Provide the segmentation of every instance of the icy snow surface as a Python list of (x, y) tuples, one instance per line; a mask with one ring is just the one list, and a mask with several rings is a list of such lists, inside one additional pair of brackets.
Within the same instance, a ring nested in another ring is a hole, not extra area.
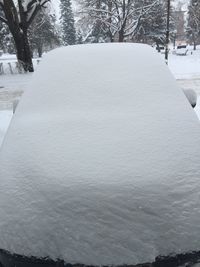
[(24, 94), (15, 113), (2, 147), (0, 158), (0, 247), (9, 251), (29, 256), (61, 258), (70, 263), (99, 264), (133, 264), (152, 261), (160, 254), (179, 253), (194, 250), (200, 250), (200, 139), (200, 127), (198, 119), (181, 89), (176, 84), (166, 65), (152, 48), (145, 45), (125, 44), (104, 44), (69, 47), (58, 49), (47, 55), (34, 75), (29, 89)]
[(10, 123), (12, 116), (13, 113), (12, 110), (7, 110), (3, 111), (0, 111), (0, 147), (2, 143), (6, 132)]

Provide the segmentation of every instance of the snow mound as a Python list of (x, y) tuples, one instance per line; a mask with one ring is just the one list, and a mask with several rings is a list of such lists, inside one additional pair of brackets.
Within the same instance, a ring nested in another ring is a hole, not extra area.
[(156, 255), (200, 250), (200, 162), (200, 129), (198, 120), (186, 98), (164, 63), (153, 49), (145, 45), (127, 44), (102, 44), (66, 47), (58, 49), (45, 56), (33, 78), (30, 88), (24, 94), (17, 108), (2, 147), (0, 158), (0, 244), (1, 248), (21, 255), (64, 259), (67, 263), (78, 263), (100, 265), (108, 265), (133, 264), (153, 261)]

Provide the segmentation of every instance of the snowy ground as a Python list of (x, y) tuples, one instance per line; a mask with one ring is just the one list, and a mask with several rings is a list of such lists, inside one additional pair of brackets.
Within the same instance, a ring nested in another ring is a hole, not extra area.
[[(0, 58), (0, 62), (5, 64), (4, 70), (5, 74), (0, 75), (0, 145), (6, 131), (12, 116), (12, 106), (13, 100), (20, 97), (26, 89), (29, 82), (31, 80), (32, 74), (10, 74), (10, 71), (8, 63), (11, 62), (13, 68), (15, 71), (15, 67), (16, 57), (13, 55), (5, 55)], [(200, 119), (200, 45), (196, 51), (190, 50), (186, 56), (178, 56), (174, 54), (169, 54), (169, 68), (175, 77), (177, 81), (181, 88), (186, 89), (194, 89), (199, 96), (199, 100), (197, 106), (195, 110)], [(34, 61), (35, 68), (37, 68), (37, 60)], [(160, 56), (164, 59), (164, 54)]]
[[(16, 66), (16, 56), (14, 55), (4, 54), (4, 55), (0, 57), (0, 65), (2, 62), (3, 66), (3, 74), (0, 74), (0, 146), (2, 143), (3, 139), (8, 127), (12, 117), (13, 112), (12, 111), (13, 101), (16, 99), (20, 98), (23, 93), (26, 89), (27, 88), (27, 84), (30, 82), (32, 74), (31, 73), (25, 74), (19, 74), (17, 69)], [(36, 69), (38, 64), (37, 60), (34, 60), (34, 65)], [(10, 65), (14, 74), (11, 74), (10, 68), (8, 63), (12, 64)]]
[(196, 51), (193, 51), (191, 48), (186, 56), (179, 56), (172, 54), (169, 55), (169, 67), (172, 73), (175, 77), (180, 87), (184, 89), (193, 89), (197, 94), (199, 96), (197, 104), (195, 110), (199, 118), (200, 118), (200, 46), (198, 46)]
[(187, 56), (179, 56), (171, 54), (169, 56), (169, 67), (171, 71), (177, 80), (177, 81), (182, 88), (187, 89), (192, 89), (196, 91), (199, 96), (200, 94), (200, 46), (199, 46), (197, 51), (189, 50)]
[(32, 74), (7, 74), (3, 75), (0, 75), (0, 110), (3, 110), (11, 108), (13, 100), (21, 96), (24, 91), (26, 88), (28, 83), (31, 79)]

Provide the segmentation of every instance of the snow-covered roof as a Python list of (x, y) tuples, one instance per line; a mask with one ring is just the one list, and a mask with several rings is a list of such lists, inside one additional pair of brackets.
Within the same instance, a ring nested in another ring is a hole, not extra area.
[(152, 261), (160, 254), (178, 253), (200, 249), (200, 192), (200, 128), (198, 120), (184, 94), (177, 86), (175, 80), (164, 63), (153, 49), (145, 45), (127, 44), (101, 44), (76, 46), (57, 49), (45, 56), (34, 76), (29, 89), (25, 93), (17, 109), (3, 144), (0, 157), (0, 248), (23, 255), (64, 259), (68, 263), (78, 263), (98, 265), (118, 264), (133, 264)]

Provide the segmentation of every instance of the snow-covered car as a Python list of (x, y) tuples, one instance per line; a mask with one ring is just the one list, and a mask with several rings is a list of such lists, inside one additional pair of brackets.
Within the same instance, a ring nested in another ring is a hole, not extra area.
[(54, 50), (45, 56), (18, 105), (0, 152), (0, 261), (3, 267), (78, 266), (139, 266), (183, 266), (187, 263), (197, 263), (200, 258), (200, 134), (200, 127), (198, 119), (183, 92), (177, 85), (167, 66), (154, 49), (146, 45), (132, 44), (92, 44), (94, 45), (71, 46)]
[(188, 50), (188, 46), (186, 45), (178, 45), (176, 49), (176, 54), (179, 55), (187, 55)]

